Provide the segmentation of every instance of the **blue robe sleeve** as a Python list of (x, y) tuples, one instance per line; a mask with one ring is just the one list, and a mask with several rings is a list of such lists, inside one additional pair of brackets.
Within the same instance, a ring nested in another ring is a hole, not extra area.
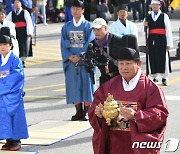
[(16, 113), (16, 109), (17, 109), (22, 98), (22, 95), (24, 83), (24, 73), (22, 63), (18, 60), (20, 59), (16, 58), (11, 68), (10, 67), (10, 71), (9, 75), (2, 79), (0, 79), (0, 95), (2, 98), (5, 104), (8, 114), (12, 116), (13, 115)]
[(62, 28), (61, 33), (61, 52), (63, 60), (63, 62), (66, 62), (72, 54), (69, 49), (70, 49), (70, 42), (67, 35), (66, 25), (65, 24)]

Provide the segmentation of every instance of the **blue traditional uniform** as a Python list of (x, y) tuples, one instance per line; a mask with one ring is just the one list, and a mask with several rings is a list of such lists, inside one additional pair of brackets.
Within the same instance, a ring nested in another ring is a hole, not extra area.
[(82, 24), (77, 27), (75, 27), (72, 20), (63, 26), (61, 34), (61, 50), (63, 61), (63, 67), (65, 75), (66, 89), (66, 94), (67, 104), (72, 104), (76, 102), (92, 102), (93, 98), (93, 93), (95, 89), (94, 85), (92, 84), (91, 79), (89, 73), (86, 71), (84, 66), (79, 66), (75, 69), (75, 64), (69, 60), (70, 55), (75, 55), (80, 56), (82, 53), (87, 51), (88, 43), (94, 39), (94, 34), (93, 34), (90, 22), (89, 22), (84, 19), (83, 18)]
[(28, 138), (28, 136), (27, 125), (25, 116), (23, 98), (24, 94), (23, 90), (24, 82), (24, 72), (22, 63), (18, 57), (14, 55), (14, 54), (11, 50), (13, 46), (12, 47), (12, 43), (10, 31), (9, 27), (2, 27), (0, 30), (0, 125), (1, 123), (0, 132), (0, 140), (2, 139), (6, 139), (6, 143), (2, 146), (1, 150), (5, 150), (16, 151), (20, 149), (21, 148), (21, 144), (20, 139), (24, 139)]
[(6, 64), (2, 66), (2, 55), (0, 55), (0, 125), (1, 123), (0, 132), (0, 139), (6, 139), (17, 140), (24, 139), (28, 138), (28, 134), (26, 121), (24, 109), (23, 99), (23, 95), (24, 77), (23, 66), (21, 62), (18, 57), (16, 57), (13, 53), (9, 53), (9, 58)]

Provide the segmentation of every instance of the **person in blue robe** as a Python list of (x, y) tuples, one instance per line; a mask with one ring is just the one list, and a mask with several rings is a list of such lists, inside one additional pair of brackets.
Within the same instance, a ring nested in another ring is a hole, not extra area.
[(25, 115), (23, 98), (24, 94), (23, 90), (24, 82), (24, 72), (22, 63), (19, 58), (15, 56), (13, 52), (11, 52), (12, 44), (11, 38), (10, 35), (10, 31), (8, 27), (2, 27), (0, 30), (0, 140), (5, 139), (6, 139), (6, 143), (2, 146), (1, 150), (6, 150), (15, 151), (20, 149), (21, 148), (21, 144), (20, 139), (24, 139), (28, 138), (28, 133), (26, 120)]
[[(95, 36), (94, 35), (91, 27), (91, 23), (85, 19), (83, 15), (84, 11), (84, 6), (83, 2), (79, 0), (75, 0), (72, 4), (72, 9), (73, 19), (67, 23), (62, 27), (61, 36), (61, 51), (63, 62), (63, 67), (65, 76), (66, 90), (66, 96), (67, 104), (75, 104), (76, 109), (76, 113), (71, 119), (72, 121), (81, 120), (87, 120), (88, 118), (86, 115), (87, 112), (89, 107), (93, 100), (93, 94), (95, 90), (96, 84), (93, 84), (90, 75), (86, 70), (84, 66), (76, 65), (81, 62), (81, 57), (80, 57), (82, 53), (87, 52), (87, 49), (89, 42), (93, 40)], [(83, 102), (84, 104), (84, 110), (82, 106), (82, 104)]]

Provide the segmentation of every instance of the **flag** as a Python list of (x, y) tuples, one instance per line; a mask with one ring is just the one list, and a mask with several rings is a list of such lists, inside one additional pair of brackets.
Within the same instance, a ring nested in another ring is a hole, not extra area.
[(179, 4), (180, 6), (180, 0), (173, 0), (170, 5), (171, 7), (175, 9)]

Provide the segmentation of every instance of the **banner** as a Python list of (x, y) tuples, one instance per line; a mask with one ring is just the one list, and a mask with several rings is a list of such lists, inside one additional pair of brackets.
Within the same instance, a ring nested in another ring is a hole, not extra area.
[(180, 0), (173, 0), (171, 4), (170, 5), (171, 7), (175, 9), (179, 4), (180, 6)]

